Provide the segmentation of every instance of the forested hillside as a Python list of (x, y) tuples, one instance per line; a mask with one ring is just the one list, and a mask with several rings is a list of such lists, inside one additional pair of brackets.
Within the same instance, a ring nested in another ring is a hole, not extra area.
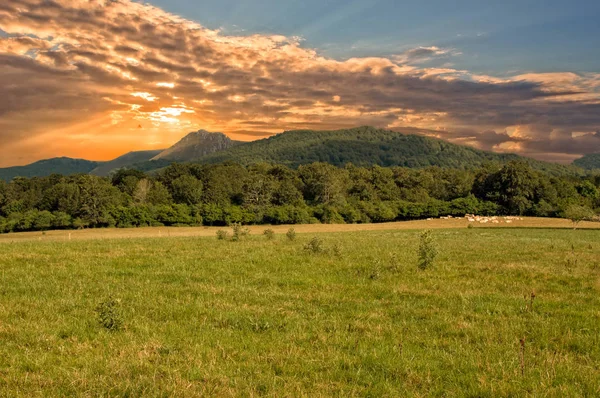
[[(390, 131), (367, 126), (345, 130), (327, 131), (297, 130), (285, 132), (265, 139), (244, 143), (231, 140), (222, 133), (212, 133), (202, 130), (191, 133), (166, 150), (136, 151), (125, 154), (111, 161), (101, 163), (65, 158), (57, 158), (39, 162), (27, 166), (0, 169), (0, 179), (8, 181), (17, 176), (33, 177), (54, 174), (66, 175), (89, 172), (94, 175), (107, 176), (121, 169), (132, 169), (148, 172), (159, 170), (175, 162), (186, 163), (216, 164), (231, 161), (246, 165), (264, 162), (279, 164), (294, 168), (316, 162), (323, 162), (342, 167), (349, 163), (367, 167), (378, 165), (383, 167), (398, 166), (412, 168), (423, 168), (432, 166), (460, 169), (474, 169), (490, 163), (504, 164), (514, 160), (524, 160), (534, 169), (558, 176), (583, 174), (584, 170), (577, 167), (539, 161), (512, 154), (502, 154), (483, 151), (424, 136)], [(585, 158), (575, 164), (587, 168), (594, 160), (591, 156), (585, 164)]]
[(573, 164), (576, 166), (587, 170), (600, 169), (600, 153), (595, 153), (597, 154), (589, 154), (581, 158), (574, 161)]
[(137, 170), (120, 170), (111, 179), (89, 175), (65, 176), (54, 175), (42, 178), (16, 178), (10, 183), (0, 182), (0, 232), (70, 228), (123, 227), (157, 225), (223, 225), (237, 222), (249, 224), (274, 223), (362, 223), (417, 219), (447, 215), (462, 216), (468, 213), (490, 215), (562, 216), (569, 208), (576, 207), (589, 214), (600, 209), (600, 176), (576, 177), (558, 177), (534, 170), (528, 163), (516, 161), (502, 166), (489, 166), (475, 170), (431, 168), (420, 169), (347, 166), (342, 168), (324, 163), (302, 165), (296, 169), (280, 165), (259, 164), (246, 166), (233, 163), (200, 165), (170, 165), (151, 177)]
[(101, 162), (91, 161), (80, 159), (75, 159), (62, 157), (39, 161), (25, 166), (19, 166), (4, 168), (0, 168), (0, 180), (9, 181), (16, 177), (41, 177), (53, 174), (69, 175), (81, 173), (88, 173), (103, 163)]
[(359, 128), (331, 131), (317, 131), (307, 130), (289, 131), (261, 140), (241, 144), (226, 150), (202, 157), (199, 161), (203, 163), (220, 163), (226, 161), (233, 161), (245, 164), (251, 164), (263, 161), (286, 165), (292, 167), (315, 162), (324, 162), (339, 166), (349, 163), (360, 166), (370, 166), (377, 165), (385, 167), (394, 166), (417, 168), (436, 166), (447, 168), (472, 169), (490, 162), (505, 163), (512, 160), (524, 159), (535, 169), (548, 172), (555, 175), (577, 173), (576, 168), (521, 157), (513, 154), (502, 154), (478, 150), (470, 147), (453, 144), (445, 141), (414, 134), (402, 134), (397, 132), (365, 126)]

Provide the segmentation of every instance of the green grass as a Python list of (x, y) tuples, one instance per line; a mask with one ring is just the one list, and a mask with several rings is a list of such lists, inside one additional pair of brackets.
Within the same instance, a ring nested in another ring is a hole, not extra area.
[[(316, 396), (571, 397), (600, 396), (600, 231), (466, 229), (434, 231), (439, 253), (434, 266), (422, 272), (416, 268), (420, 231), (384, 231), (320, 234), (326, 252), (314, 254), (302, 248), (315, 234), (300, 234), (293, 243), (278, 233), (272, 242), (257, 234), (239, 242), (219, 241), (215, 238), (161, 238), (51, 242), (0, 243), (0, 396), (14, 397), (57, 396)], [(113, 332), (102, 328), (94, 310), (111, 296), (119, 301), (123, 327)], [(525, 339), (524, 370), (519, 339)], [(536, 295), (531, 309), (529, 296)]]

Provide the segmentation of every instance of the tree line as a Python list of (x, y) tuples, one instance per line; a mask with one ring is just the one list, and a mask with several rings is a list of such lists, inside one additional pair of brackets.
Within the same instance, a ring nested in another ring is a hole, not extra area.
[(108, 178), (89, 175), (62, 176), (56, 175), (40, 178), (16, 178), (9, 183), (0, 181), (0, 232), (8, 232), (82, 228), (197, 225), (328, 223), (362, 223), (420, 219), (443, 216), (486, 215), (516, 215), (550, 217), (565, 216), (573, 206), (589, 215), (600, 210), (600, 175), (576, 176), (554, 176), (533, 169), (526, 162), (514, 161), (504, 165), (492, 164), (473, 170), (431, 168), (415, 169), (396, 167), (359, 167), (349, 164), (341, 168), (325, 163), (312, 163), (295, 169), (276, 164), (258, 164), (247, 166), (234, 163), (212, 164), (173, 164), (151, 175), (138, 170), (121, 170)]

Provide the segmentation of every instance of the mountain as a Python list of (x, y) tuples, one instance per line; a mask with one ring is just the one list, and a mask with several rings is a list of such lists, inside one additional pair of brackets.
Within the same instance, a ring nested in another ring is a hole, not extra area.
[(260, 162), (268, 162), (284, 164), (293, 167), (314, 162), (325, 162), (340, 166), (350, 163), (360, 166), (378, 165), (383, 166), (399, 166), (413, 168), (436, 166), (447, 168), (468, 168), (477, 167), (489, 162), (506, 162), (519, 159), (525, 160), (537, 169), (558, 175), (576, 173), (574, 167), (539, 161), (514, 154), (501, 154), (479, 150), (420, 135), (407, 134), (365, 126), (356, 128), (332, 131), (319, 131), (305, 130), (289, 131), (261, 140), (239, 144), (225, 150), (204, 156), (198, 161), (204, 163), (218, 163), (228, 161), (233, 161), (245, 164)]
[(0, 179), (9, 180), (16, 176), (32, 177), (53, 174), (64, 174), (89, 173), (106, 177), (111, 171), (125, 167), (150, 172), (163, 168), (174, 162), (219, 163), (229, 161), (245, 164), (263, 162), (278, 163), (293, 167), (314, 162), (325, 162), (340, 166), (350, 163), (360, 166), (399, 166), (413, 168), (433, 166), (464, 169), (478, 167), (490, 162), (504, 163), (520, 159), (529, 163), (533, 168), (554, 175), (581, 174), (581, 168), (600, 168), (600, 154), (589, 155), (574, 162), (574, 167), (541, 161), (512, 154), (502, 154), (479, 150), (420, 135), (408, 134), (366, 126), (356, 128), (331, 131), (298, 130), (285, 132), (271, 137), (251, 142), (240, 142), (232, 140), (222, 133), (213, 133), (203, 130), (189, 134), (173, 146), (163, 151), (141, 151), (131, 152), (105, 163), (65, 158), (58, 158), (41, 161), (25, 166), (0, 169)]
[(127, 167), (132, 167), (139, 163), (148, 161), (165, 150), (148, 150), (146, 151), (133, 151), (100, 165), (91, 171), (90, 174), (101, 176), (108, 176), (112, 171)]
[(91, 161), (80, 159), (75, 159), (63, 157), (39, 161), (25, 166), (19, 166), (4, 168), (0, 168), (0, 179), (7, 181), (11, 181), (14, 177), (42, 177), (54, 174), (68, 175), (84, 173), (88, 173), (103, 163), (101, 162)]
[(205, 130), (201, 130), (189, 134), (174, 145), (168, 149), (155, 156), (150, 160), (154, 161), (163, 160), (175, 162), (182, 162), (195, 160), (212, 153), (222, 151), (234, 147), (238, 142), (232, 140), (223, 133), (215, 132), (209, 132)]
[(581, 158), (574, 161), (573, 164), (578, 167), (588, 170), (596, 169), (600, 169), (600, 153), (593, 154), (588, 154)]

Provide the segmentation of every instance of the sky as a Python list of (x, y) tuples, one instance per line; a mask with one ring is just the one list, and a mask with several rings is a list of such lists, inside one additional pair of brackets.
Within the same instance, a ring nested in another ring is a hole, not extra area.
[(600, 1), (512, 0), (490, 2), (477, 0), (403, 2), (396, 0), (290, 0), (156, 0), (146, 3), (124, 0), (3, 0), (0, 6), (0, 167), (26, 164), (36, 160), (62, 156), (106, 161), (132, 150), (167, 148), (192, 130), (222, 131), (234, 139), (249, 141), (292, 129), (333, 129), (367, 125), (427, 135), (486, 150), (517, 153), (539, 159), (567, 163), (587, 153), (600, 151)]

